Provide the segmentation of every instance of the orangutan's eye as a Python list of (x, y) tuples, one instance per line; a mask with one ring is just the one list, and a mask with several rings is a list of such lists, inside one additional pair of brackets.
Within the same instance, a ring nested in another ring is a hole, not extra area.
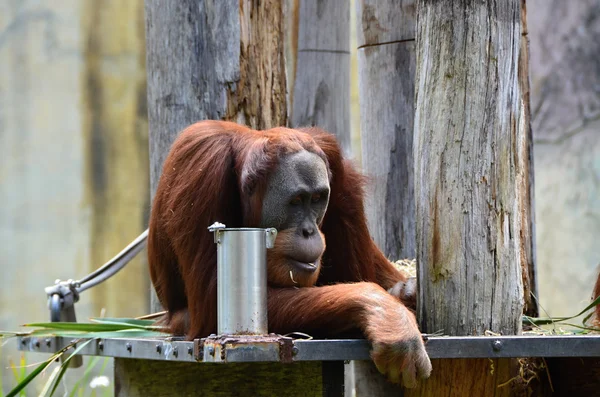
[(302, 199), (301, 196), (295, 196), (290, 202), (291, 205), (296, 206), (301, 204), (302, 203)]

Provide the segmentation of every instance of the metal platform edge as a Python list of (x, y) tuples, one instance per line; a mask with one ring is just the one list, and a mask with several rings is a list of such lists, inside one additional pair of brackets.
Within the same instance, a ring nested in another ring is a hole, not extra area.
[[(508, 358), (531, 357), (600, 357), (600, 335), (570, 336), (505, 336), (491, 337), (487, 336), (469, 337), (430, 337), (426, 342), (427, 351), (431, 359), (458, 358)], [(252, 344), (243, 346), (232, 344), (224, 345), (219, 359), (210, 362), (272, 362), (369, 360), (370, 345), (366, 340), (356, 339), (330, 339), (326, 340), (293, 340), (293, 353), (289, 360), (282, 360), (282, 355), (278, 347), (265, 348), (266, 344)], [(84, 355), (184, 362), (206, 362), (205, 357), (214, 356), (214, 345), (205, 344), (206, 339), (195, 341), (183, 341), (166, 338), (138, 339), (100, 338), (81, 349), (80, 354)], [(36, 337), (18, 337), (19, 350), (32, 352), (53, 353), (73, 342), (73, 338), (59, 337), (40, 338)]]

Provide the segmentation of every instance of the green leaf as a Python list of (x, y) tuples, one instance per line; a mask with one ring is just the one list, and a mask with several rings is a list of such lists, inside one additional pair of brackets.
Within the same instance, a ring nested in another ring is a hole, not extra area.
[(26, 387), (31, 381), (51, 364), (56, 358), (60, 357), (64, 350), (60, 351), (39, 365), (26, 377), (19, 382), (5, 397), (14, 397)]
[(48, 379), (45, 383), (40, 393), (40, 396), (46, 396), (54, 380), (58, 374), (60, 370), (60, 365), (57, 365), (52, 371)]
[(52, 389), (50, 393), (50, 397), (52, 397), (62, 378), (69, 365), (70, 360), (80, 351), (87, 345), (96, 339), (91, 339), (79, 344), (75, 350), (62, 362), (60, 371), (54, 382)]
[(579, 329), (584, 331), (591, 332), (591, 331), (598, 332), (600, 331), (600, 329), (598, 328), (583, 326), (576, 325), (571, 323), (564, 323), (564, 325), (565, 325)]
[(145, 327), (152, 326), (156, 326), (155, 320), (145, 320), (126, 318), (91, 318), (90, 321), (101, 323), (129, 324), (137, 326), (141, 326)]
[(85, 384), (90, 375), (92, 371), (99, 361), (100, 361), (101, 357), (97, 356), (91, 359), (86, 368), (83, 374), (72, 387), (69, 397), (74, 397), (76, 392), (82, 392), (81, 384)]
[[(569, 320), (575, 318), (584, 314), (591, 309), (599, 305), (600, 303), (600, 295), (592, 302), (582, 310), (578, 313), (572, 316), (564, 317), (537, 317), (537, 318), (526, 316), (522, 316), (522, 321), (536, 325), (546, 325)], [(592, 315), (590, 314), (584, 318), (584, 323)]]
[[(9, 365), (10, 367), (14, 378), (17, 383), (20, 381), (19, 377), (19, 373), (17, 370), (17, 366), (12, 360), (12, 358), (9, 358)], [(23, 354), (22, 352), (21, 354)]]
[(157, 331), (152, 331), (141, 329), (129, 329), (114, 331), (88, 332), (61, 330), (41, 329), (32, 332), (31, 336), (44, 337), (55, 337), (53, 336), (69, 338), (145, 338), (167, 337), (169, 334)]
[[(26, 354), (22, 353), (20, 359), (20, 379), (24, 379), (26, 376), (26, 362), (25, 355)], [(21, 396), (26, 397), (26, 395), (23, 391), (21, 394)]]
[(6, 331), (0, 330), (0, 339), (3, 338), (7, 338), (12, 337), (19, 336), (20, 333), (15, 331)]
[(50, 329), (60, 329), (72, 331), (98, 332), (107, 331), (115, 331), (132, 328), (139, 328), (144, 329), (143, 327), (127, 325), (125, 324), (115, 324), (109, 323), (105, 324), (95, 323), (88, 323), (66, 322), (52, 322), (48, 323), (35, 323), (25, 324), (24, 326), (30, 327), (34, 327)]

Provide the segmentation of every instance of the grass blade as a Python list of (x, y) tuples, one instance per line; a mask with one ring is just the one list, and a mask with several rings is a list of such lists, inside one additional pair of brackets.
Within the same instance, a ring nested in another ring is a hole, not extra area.
[(149, 331), (141, 329), (128, 329), (116, 331), (88, 332), (63, 330), (57, 330), (41, 329), (33, 331), (30, 336), (45, 337), (50, 337), (81, 338), (147, 338), (164, 337), (170, 335), (166, 333), (157, 331)]
[(56, 354), (40, 364), (27, 376), (18, 383), (5, 397), (13, 397), (22, 391), (23, 391), (26, 386), (37, 376), (44, 370), (58, 357), (64, 352), (62, 351)]
[(46, 396), (54, 380), (58, 374), (60, 369), (60, 366), (56, 366), (52, 371), (52, 372), (45, 384), (40, 393), (40, 396)]
[(91, 318), (90, 321), (97, 323), (108, 323), (121, 324), (125, 324), (144, 327), (156, 327), (156, 321), (152, 320), (139, 319), (123, 318)]
[(49, 396), (52, 397), (62, 378), (68, 367), (70, 360), (81, 350), (87, 345), (96, 339), (90, 339), (80, 344), (62, 363), (60, 367), (60, 371), (54, 382), (52, 389)]
[(90, 375), (92, 371), (100, 360), (100, 357), (96, 356), (89, 362), (83, 374), (77, 381), (73, 386), (70, 395), (69, 393), (69, 397), (74, 397), (76, 392), (80, 389), (80, 384), (85, 384)]
[[(22, 353), (20, 359), (20, 375), (19, 373), (20, 378), (19, 379), (21, 380), (25, 378), (26, 376), (26, 362), (25, 355), (26, 354)], [(26, 397), (26, 394), (24, 390), (20, 393), (21, 396)]]
[(105, 324), (95, 323), (87, 323), (65, 322), (52, 322), (48, 323), (36, 323), (24, 324), (24, 326), (51, 329), (60, 329), (72, 331), (94, 332), (111, 331), (115, 331), (134, 328), (145, 329), (144, 327), (122, 324), (117, 324), (109, 323)]
[[(600, 296), (591, 302), (591, 303), (578, 313), (572, 316), (564, 317), (541, 317), (535, 318), (527, 316), (523, 316), (523, 322), (530, 323), (536, 325), (547, 325), (559, 322), (570, 320), (584, 314), (591, 309), (599, 305), (600, 303)], [(589, 315), (585, 317), (584, 322), (591, 316)]]

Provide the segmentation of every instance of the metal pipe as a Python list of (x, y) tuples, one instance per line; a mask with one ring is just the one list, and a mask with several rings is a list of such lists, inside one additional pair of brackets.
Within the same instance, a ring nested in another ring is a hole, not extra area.
[(267, 248), (272, 248), (277, 233), (276, 229), (246, 228), (227, 228), (221, 224), (216, 223), (208, 229), (214, 233), (215, 242), (217, 246), (217, 327), (219, 335), (259, 335), (268, 333), (267, 320), (267, 276), (266, 253)]
[(128, 263), (146, 246), (148, 233), (148, 228), (145, 231), (114, 257), (99, 268), (76, 282), (78, 285), (78, 292), (81, 292), (98, 284), (113, 276), (113, 275), (119, 271)]

